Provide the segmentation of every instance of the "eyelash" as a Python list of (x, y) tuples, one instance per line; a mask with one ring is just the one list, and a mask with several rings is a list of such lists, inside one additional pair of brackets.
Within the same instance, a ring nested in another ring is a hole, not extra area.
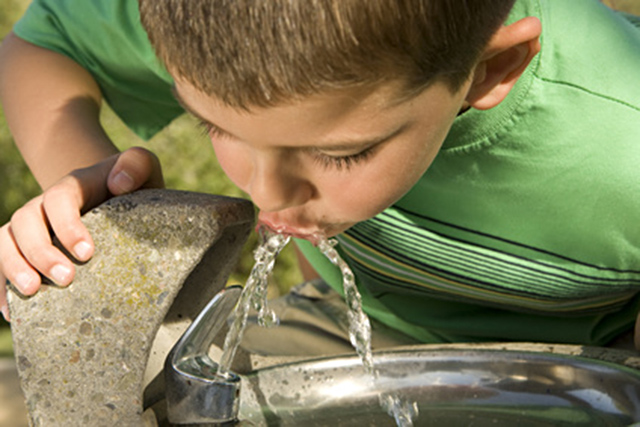
[[(375, 147), (370, 147), (356, 154), (345, 156), (332, 156), (324, 154), (315, 150), (313, 154), (314, 160), (326, 169), (333, 168), (339, 171), (344, 169), (349, 170), (352, 166), (368, 159), (373, 153)], [(211, 138), (220, 137), (225, 137), (227, 134), (216, 126), (204, 121), (199, 120), (199, 126), (202, 131), (203, 135), (208, 136)]]
[(331, 156), (320, 153), (314, 153), (314, 160), (326, 168), (334, 168), (340, 171), (344, 169), (349, 170), (352, 166), (368, 159), (373, 153), (373, 147), (370, 147), (359, 153), (346, 156)]
[(212, 138), (217, 137), (221, 137), (226, 135), (223, 131), (216, 126), (201, 120), (198, 120), (199, 126), (201, 130), (203, 135), (208, 136)]

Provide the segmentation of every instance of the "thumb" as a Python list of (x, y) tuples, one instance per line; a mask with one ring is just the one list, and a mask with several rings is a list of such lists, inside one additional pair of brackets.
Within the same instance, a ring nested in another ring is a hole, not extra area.
[(128, 193), (141, 188), (164, 188), (164, 182), (160, 163), (156, 155), (146, 149), (139, 147), (134, 147), (121, 153), (112, 168), (107, 179), (107, 185), (110, 192), (114, 195), (120, 195)]

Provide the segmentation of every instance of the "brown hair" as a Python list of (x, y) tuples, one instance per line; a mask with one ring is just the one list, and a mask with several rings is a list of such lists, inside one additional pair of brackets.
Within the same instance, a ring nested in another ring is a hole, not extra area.
[(437, 78), (443, 78), (454, 91), (462, 85), (489, 39), (506, 18), (515, 0), (139, 0), (141, 20), (157, 53), (168, 69), (204, 92), (234, 107), (269, 106), (296, 97), (302, 97), (325, 90), (360, 85), (372, 85), (386, 81), (398, 80), (405, 83), (408, 93), (418, 92)]

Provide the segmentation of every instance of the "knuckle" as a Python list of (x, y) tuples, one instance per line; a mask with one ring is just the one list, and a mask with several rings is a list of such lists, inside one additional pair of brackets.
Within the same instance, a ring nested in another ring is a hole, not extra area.
[(135, 146), (128, 149), (127, 152), (135, 154), (143, 155), (148, 156), (154, 156), (154, 153), (147, 149), (143, 147), (139, 146)]
[(149, 150), (143, 147), (132, 147), (129, 151), (131, 155), (135, 157), (137, 161), (141, 161), (149, 165), (154, 165), (159, 163), (159, 159), (156, 154)]
[[(19, 223), (26, 219), (26, 218), (31, 217), (34, 210), (38, 210), (41, 208), (42, 200), (42, 196), (39, 196), (33, 199), (32, 199), (16, 210), (11, 216), (10, 223)], [(7, 228), (9, 225), (7, 223)]]
[(42, 272), (47, 271), (52, 267), (53, 263), (49, 259), (49, 251), (45, 250), (42, 248), (34, 248), (30, 246), (22, 247), (19, 248), (27, 263), (33, 266), (37, 270)]
[(11, 217), (8, 230), (9, 229), (10, 231), (10, 226), (23, 223), (28, 215), (27, 216), (28, 209), (24, 206), (14, 212)]
[(59, 239), (63, 246), (69, 250), (72, 250), (72, 247), (78, 242), (84, 238), (84, 234), (82, 232), (81, 226), (78, 222), (71, 220), (67, 220), (69, 221), (61, 222), (54, 227), (54, 233), (58, 239)]
[(51, 252), (49, 248), (34, 244), (30, 241), (22, 242), (4, 233), (0, 234), (0, 253), (2, 260), (2, 269), (5, 275), (14, 278), (18, 270), (30, 266), (39, 271), (45, 271), (53, 265), (51, 258)]
[(74, 191), (78, 185), (78, 181), (76, 177), (72, 175), (68, 175), (64, 177), (53, 186), (46, 190), (42, 195), (44, 204), (48, 204), (57, 202), (61, 198), (67, 197), (70, 191)]

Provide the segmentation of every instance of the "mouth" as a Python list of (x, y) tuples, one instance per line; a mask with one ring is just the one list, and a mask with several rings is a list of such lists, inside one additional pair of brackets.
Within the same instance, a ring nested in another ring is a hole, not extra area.
[(310, 241), (312, 244), (317, 245), (321, 240), (326, 239), (325, 233), (319, 230), (301, 230), (297, 228), (285, 225), (277, 225), (263, 219), (259, 219), (256, 227), (256, 231), (259, 232), (264, 229), (270, 230), (270, 231), (294, 238), (302, 239)]

